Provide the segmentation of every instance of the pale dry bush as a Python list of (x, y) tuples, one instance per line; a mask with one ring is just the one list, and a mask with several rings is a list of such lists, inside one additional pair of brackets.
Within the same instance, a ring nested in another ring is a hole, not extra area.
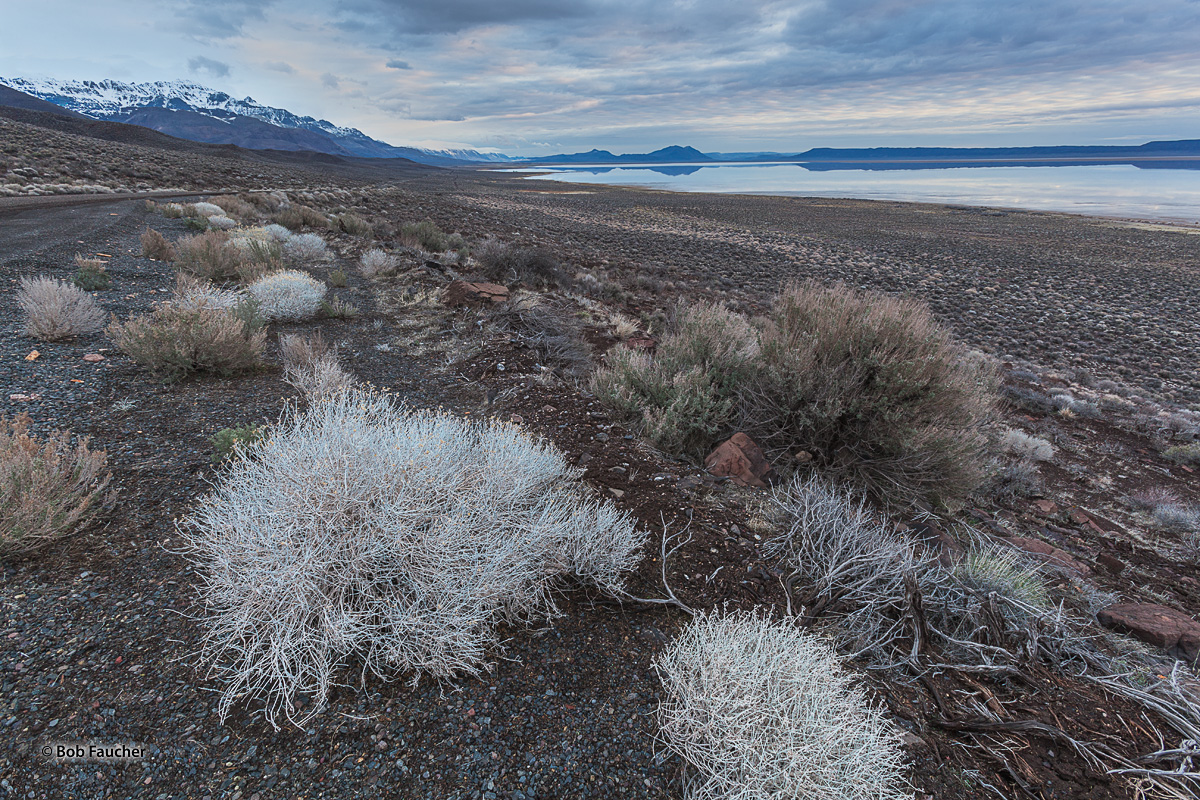
[(247, 298), (242, 292), (218, 287), (209, 282), (185, 273), (177, 273), (176, 284), (171, 301), (172, 305), (179, 309), (193, 310), (202, 307), (218, 309), (233, 309)]
[(147, 258), (163, 261), (172, 261), (176, 258), (174, 249), (160, 232), (147, 227), (140, 238), (143, 254)]
[[(323, 710), (326, 696), (351, 660), (363, 675), (428, 674), (441, 679), (480, 671), (499, 622), (527, 620), (556, 611), (553, 590), (569, 580), (617, 591), (643, 540), (628, 516), (591, 497), (556, 448), (505, 423), (471, 423), (447, 414), (405, 411), (378, 394), (344, 390), (311, 403), (306, 413), (289, 411), (252, 455), (231, 465), (219, 486), (181, 526), (191, 557), (204, 576), (206, 627), (202, 657), (225, 682), (219, 708), (223, 718), (239, 698), (262, 700), (266, 719), (302, 722)], [(302, 696), (315, 700), (300, 713), (296, 701)]]
[(239, 248), (230, 245), (228, 233), (220, 231), (209, 231), (198, 235), (183, 237), (175, 242), (175, 264), (178, 269), (196, 277), (217, 282), (242, 280), (247, 274), (248, 262), (246, 256)]
[(1005, 432), (1001, 440), (1001, 448), (1003, 452), (1020, 459), (1024, 460), (1044, 462), (1052, 459), (1054, 455), (1054, 449), (1050, 442), (1042, 438), (1030, 435), (1016, 429), (1010, 429)]
[(392, 272), (398, 267), (398, 260), (395, 256), (380, 249), (376, 248), (367, 251), (360, 257), (360, 272), (364, 277), (371, 278)]
[(265, 275), (247, 286), (247, 293), (258, 302), (260, 312), (265, 320), (303, 320), (315, 317), (327, 292), (326, 285), (304, 272), (293, 270), (285, 270)]
[(71, 284), (46, 276), (22, 277), (19, 282), (17, 302), (24, 315), (23, 333), (45, 341), (59, 341), (98, 332), (103, 329), (107, 315), (92, 295)]
[(193, 212), (196, 216), (210, 217), (225, 214), (224, 209), (214, 203), (204, 202), (197, 202), (185, 207)]
[(697, 615), (655, 661), (666, 694), (657, 714), (663, 743), (685, 760), (684, 795), (689, 800), (898, 800), (912, 796), (904, 789), (904, 762), (898, 733), (880, 710), (872, 707), (827, 643), (785, 621), (774, 621), (754, 613), (711, 613)]
[(801, 602), (813, 618), (828, 613), (846, 634), (844, 644), (853, 650), (880, 651), (905, 634), (906, 584), (910, 582), (927, 586), (945, 581), (935, 561), (920, 551), (916, 544), (898, 535), (867, 507), (865, 498), (835, 487), (818, 478), (796, 478), (772, 491), (768, 514), (778, 533), (766, 543), (765, 552), (786, 566), (786, 581), (802, 586)]
[(561, 375), (572, 378), (582, 378), (591, 368), (591, 350), (586, 341), (582, 322), (560, 303), (547, 300), (538, 294), (521, 292), (491, 312), (491, 319), (501, 328), (511, 332), (535, 352), (542, 361)]
[(208, 218), (208, 223), (211, 229), (224, 231), (228, 231), (236, 228), (238, 224), (235, 220), (223, 215), (215, 215)]
[(28, 433), (29, 415), (23, 414), (12, 419), (0, 418), (0, 556), (29, 552), (86, 524), (96, 512), (110, 476), (105, 470), (106, 452), (89, 450), (86, 437), (75, 442), (67, 431), (56, 431), (40, 439)]
[(319, 398), (352, 387), (357, 380), (340, 366), (336, 345), (328, 344), (319, 331), (312, 335), (284, 334), (279, 337), (280, 349), (284, 367), (285, 380), (311, 399)]
[(320, 235), (313, 233), (305, 233), (291, 236), (283, 242), (283, 251), (286, 256), (296, 261), (305, 262), (317, 262), (326, 260), (329, 256), (327, 245)]
[(263, 232), (272, 240), (278, 243), (282, 244), (288, 241), (293, 235), (291, 231), (284, 226), (272, 223), (263, 227)]

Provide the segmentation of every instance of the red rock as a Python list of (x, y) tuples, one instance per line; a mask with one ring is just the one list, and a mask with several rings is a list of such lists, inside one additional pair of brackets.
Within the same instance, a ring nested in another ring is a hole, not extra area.
[(626, 348), (634, 350), (641, 350), (649, 353), (653, 353), (657, 345), (656, 339), (645, 337), (636, 337), (625, 340), (623, 344)]
[(1155, 604), (1125, 603), (1107, 607), (1097, 614), (1098, 621), (1107, 628), (1129, 634), (1142, 641), (1162, 648), (1171, 656), (1193, 663), (1200, 657), (1200, 623), (1184, 613), (1168, 607)]
[(1058, 512), (1057, 504), (1053, 501), (1048, 499), (1040, 499), (1035, 501), (1034, 500), (1034, 505), (1041, 514), (1045, 516), (1050, 516)]
[(713, 450), (705, 460), (704, 465), (711, 474), (718, 476), (730, 476), (733, 481), (739, 485), (766, 488), (768, 484), (776, 479), (777, 475), (757, 444), (746, 434), (739, 432)]
[(1054, 566), (1060, 567), (1081, 577), (1086, 577), (1091, 574), (1091, 568), (1084, 562), (1067, 552), (1057, 548), (1039, 539), (1015, 537), (1006, 540), (1011, 544), (1021, 550), (1032, 555), (1040, 556), (1044, 560)]
[(95, 353), (90, 353), (83, 356), (83, 360), (87, 362), (93, 363), (97, 363), (104, 360), (105, 358), (103, 355)]
[(1078, 525), (1087, 525), (1091, 520), (1088, 514), (1081, 509), (1077, 508), (1072, 508), (1068, 513), (1069, 520)]
[(1108, 572), (1114, 575), (1120, 575), (1123, 571), (1126, 565), (1119, 558), (1107, 553), (1101, 553), (1097, 558), (1097, 562)]
[(496, 304), (506, 301), (509, 296), (509, 291), (506, 287), (492, 283), (455, 280), (447, 287), (442, 298), (445, 305), (451, 306)]

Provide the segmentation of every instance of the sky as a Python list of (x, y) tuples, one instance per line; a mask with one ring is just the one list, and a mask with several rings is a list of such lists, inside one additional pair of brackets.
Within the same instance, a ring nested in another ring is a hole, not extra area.
[(1125, 144), (1160, 139), (1200, 138), (1200, 0), (674, 0), (42, 0), (4, 3), (0, 76), (137, 81), (187, 79), (242, 97), (358, 129), (395, 145), (478, 147), (522, 156), (600, 149), (642, 153), (671, 144), (694, 146), (706, 152), (802, 151), (815, 146), (1014, 146), (1044, 144)]

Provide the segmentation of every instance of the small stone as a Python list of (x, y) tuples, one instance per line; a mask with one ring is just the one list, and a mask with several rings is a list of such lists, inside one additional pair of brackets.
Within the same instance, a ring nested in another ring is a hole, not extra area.
[(738, 485), (764, 488), (778, 476), (756, 443), (744, 433), (738, 432), (721, 444), (707, 456), (703, 465), (714, 476), (728, 476)]
[(1055, 514), (1058, 510), (1057, 504), (1053, 501), (1048, 499), (1035, 500), (1034, 504), (1035, 508), (1044, 516), (1050, 516)]
[(38, 359), (40, 355), (39, 351), (35, 349), (30, 352), (26, 357), (25, 355), (25, 360), (30, 362), (34, 361)]
[(609, 487), (609, 491), (618, 499), (624, 497), (625, 491)]
[(97, 363), (106, 359), (103, 355), (96, 353), (90, 353), (83, 356), (83, 360), (90, 363)]
[(794, 455), (795, 460), (799, 463), (810, 463), (813, 459), (813, 455), (807, 451), (801, 450)]

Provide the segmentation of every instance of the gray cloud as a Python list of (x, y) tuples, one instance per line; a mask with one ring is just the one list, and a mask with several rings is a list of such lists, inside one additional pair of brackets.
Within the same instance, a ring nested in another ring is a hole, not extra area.
[(276, 0), (185, 0), (176, 13), (178, 18), (176, 29), (194, 37), (204, 39), (226, 39), (241, 34), (247, 22), (263, 21), (265, 10), (274, 4)]
[(324, 86), (331, 89), (338, 89), (340, 85), (340, 79), (331, 73), (327, 72), (321, 75), (321, 81)]
[(403, 36), (454, 33), (485, 25), (503, 24), (512, 25), (546, 21), (561, 21), (587, 16), (592, 12), (587, 2), (568, 0), (431, 0), (352, 0), (341, 5), (342, 10), (350, 16), (343, 21), (351, 25), (356, 18), (370, 18), (385, 23), (396, 34)]
[(410, 64), (406, 61), (395, 59), (391, 59), (386, 62), (386, 67), (390, 69), (403, 70), (411, 70), (412, 68)]
[(266, 62), (263, 66), (270, 70), (287, 74), (293, 74), (297, 71), (291, 64), (281, 61), (273, 61), (271, 62)]
[(230, 66), (226, 63), (202, 56), (197, 56), (188, 60), (188, 70), (194, 73), (205, 73), (216, 78), (227, 77), (230, 73)]

